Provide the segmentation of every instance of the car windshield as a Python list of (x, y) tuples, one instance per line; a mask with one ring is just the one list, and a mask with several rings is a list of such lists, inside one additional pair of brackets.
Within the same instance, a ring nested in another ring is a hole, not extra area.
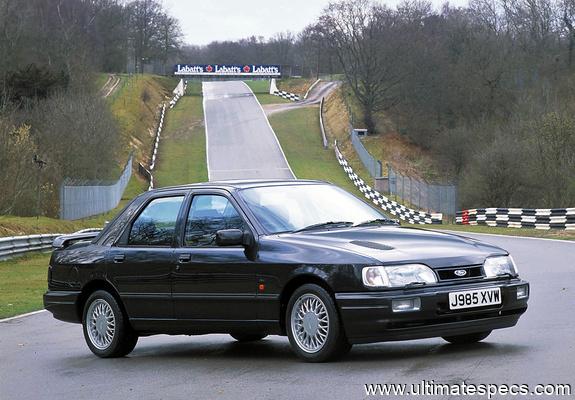
[(314, 227), (319, 228), (344, 227), (379, 219), (387, 219), (384, 215), (349, 193), (335, 186), (327, 184), (294, 185), (261, 187), (245, 189), (240, 192), (242, 197), (263, 227), (270, 233), (278, 233), (296, 231)]

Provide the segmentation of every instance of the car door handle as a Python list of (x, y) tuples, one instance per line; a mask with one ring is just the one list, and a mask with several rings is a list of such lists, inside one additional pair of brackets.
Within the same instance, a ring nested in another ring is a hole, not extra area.
[(191, 254), (186, 253), (184, 254), (180, 254), (178, 258), (178, 262), (181, 263), (185, 263), (190, 262), (192, 258), (191, 255)]
[(118, 255), (114, 255), (113, 259), (114, 263), (123, 263), (125, 259), (125, 255), (123, 254), (116, 254)]

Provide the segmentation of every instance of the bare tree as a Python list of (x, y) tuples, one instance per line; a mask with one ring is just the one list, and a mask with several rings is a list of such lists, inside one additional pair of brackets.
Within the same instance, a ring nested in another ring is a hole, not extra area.
[(400, 102), (399, 85), (402, 81), (404, 76), (403, 71), (399, 68), (401, 56), (405, 54), (396, 24), (396, 16), (391, 11), (368, 0), (353, 0), (336, 3), (331, 3), (325, 10), (319, 21), (326, 39), (333, 47), (346, 81), (360, 104), (363, 112), (364, 123), (369, 131), (374, 132), (376, 128), (374, 120), (374, 113), (389, 110)]

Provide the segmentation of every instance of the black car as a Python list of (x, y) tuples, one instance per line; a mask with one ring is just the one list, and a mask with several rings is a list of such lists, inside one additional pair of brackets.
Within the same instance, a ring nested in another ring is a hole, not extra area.
[(376, 209), (336, 186), (324, 182), (300, 180), (296, 181), (236, 181), (196, 184), (149, 191), (136, 198), (90, 242), (85, 235), (61, 237), (56, 241), (48, 272), (49, 291), (44, 295), (44, 306), (58, 319), (82, 324), (86, 342), (94, 354), (101, 357), (124, 356), (133, 350), (139, 337), (157, 334), (187, 334), (227, 333), (239, 341), (259, 340), (268, 335), (287, 335), (294, 351), (306, 361), (323, 361), (348, 352), (352, 344), (436, 337), (441, 337), (452, 343), (473, 343), (486, 338), (493, 329), (513, 327), (527, 308), (529, 284), (519, 278), (512, 257), (503, 249), (461, 236), (400, 226)]

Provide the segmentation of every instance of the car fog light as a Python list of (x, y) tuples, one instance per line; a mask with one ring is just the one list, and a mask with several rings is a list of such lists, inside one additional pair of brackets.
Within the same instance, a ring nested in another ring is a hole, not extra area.
[(521, 299), (528, 298), (529, 294), (529, 289), (527, 285), (522, 285), (517, 287), (517, 299)]
[(408, 298), (406, 299), (402, 299), (392, 300), (392, 312), (400, 312), (419, 311), (421, 306), (420, 298)]

